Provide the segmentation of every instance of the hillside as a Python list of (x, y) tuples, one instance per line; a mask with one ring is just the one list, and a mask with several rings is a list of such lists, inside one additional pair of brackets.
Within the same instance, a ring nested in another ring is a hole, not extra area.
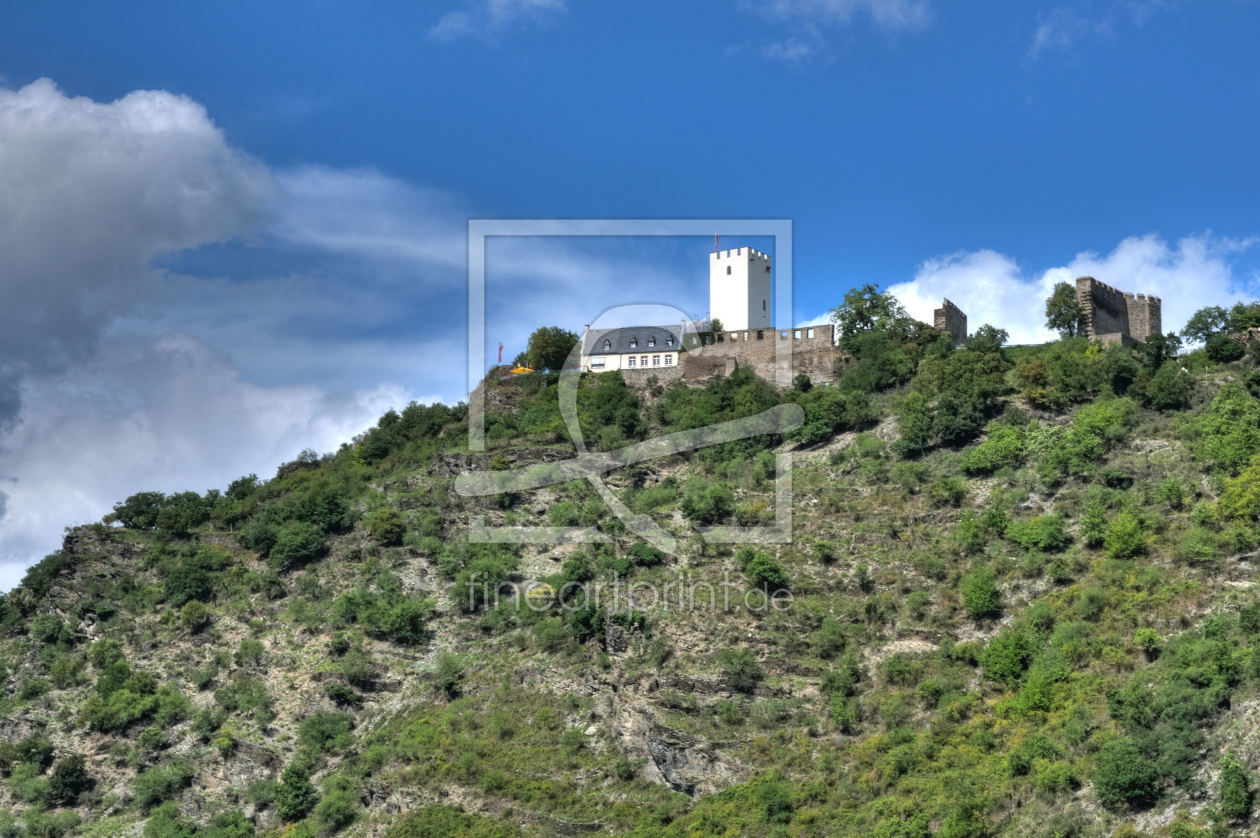
[[(1254, 573), (1260, 536), (1260, 353), (1196, 351), (1174, 359), (1159, 340), (1131, 349), (1070, 339), (1040, 347), (1002, 347), (1003, 335), (983, 328), (960, 350), (932, 329), (857, 334), (836, 385), (775, 390), (743, 369), (703, 387), (627, 388), (617, 373), (583, 377), (577, 403), (587, 445), (600, 451), (797, 402), (806, 424), (787, 435), (748, 439), (613, 471), (605, 480), (619, 501), (676, 537), (672, 555), (634, 538), (585, 481), (477, 500), (454, 491), (457, 476), (573, 457), (558, 405), (556, 375), (487, 382), (486, 453), (469, 452), (465, 407), (410, 405), (333, 454), (305, 454), (264, 481), (250, 474), (220, 491), (132, 495), (103, 523), (77, 528), (0, 605), (0, 836), (239, 836), (862, 835), (885, 838), (996, 836), (1193, 836), (1254, 834), (1252, 791), (1260, 764), (1260, 613)], [(793, 453), (791, 544), (706, 544), (699, 527), (773, 523), (776, 453)], [(470, 544), (470, 521), (497, 526), (596, 527), (605, 544)]]

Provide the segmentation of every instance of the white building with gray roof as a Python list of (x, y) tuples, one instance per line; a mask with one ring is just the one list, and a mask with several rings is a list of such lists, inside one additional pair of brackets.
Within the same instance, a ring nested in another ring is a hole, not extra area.
[(679, 355), (682, 350), (683, 326), (636, 326), (605, 329), (584, 329), (581, 356), (581, 372), (602, 372), (618, 370), (661, 369), (676, 367), (679, 363)]

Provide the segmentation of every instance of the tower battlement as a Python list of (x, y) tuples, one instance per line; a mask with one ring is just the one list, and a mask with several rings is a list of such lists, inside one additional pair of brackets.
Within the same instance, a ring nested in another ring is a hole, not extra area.
[(724, 250), (716, 250), (710, 254), (710, 317), (719, 320), (724, 329), (737, 331), (772, 327), (772, 273), (770, 256), (751, 247), (741, 247)]
[(1091, 339), (1128, 344), (1145, 342), (1150, 335), (1162, 333), (1161, 299), (1157, 296), (1145, 293), (1123, 292), (1090, 276), (1083, 276), (1076, 279), (1077, 303), (1083, 315), (1083, 334)]

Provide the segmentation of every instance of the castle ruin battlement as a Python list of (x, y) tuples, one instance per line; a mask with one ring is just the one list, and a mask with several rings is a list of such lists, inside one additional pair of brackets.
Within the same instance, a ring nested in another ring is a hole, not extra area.
[(954, 345), (959, 346), (965, 342), (967, 337), (967, 316), (960, 308), (947, 298), (943, 298), (942, 306), (934, 310), (934, 328), (949, 335)]
[(1161, 299), (1157, 296), (1141, 293), (1123, 292), (1092, 277), (1084, 276), (1076, 278), (1077, 303), (1083, 315), (1082, 335), (1104, 342), (1128, 345), (1145, 342), (1150, 335), (1162, 333)]

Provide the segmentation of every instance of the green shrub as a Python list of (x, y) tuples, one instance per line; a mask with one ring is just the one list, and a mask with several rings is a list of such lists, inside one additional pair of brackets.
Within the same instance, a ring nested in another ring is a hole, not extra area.
[(1037, 550), (1045, 552), (1060, 552), (1070, 545), (1071, 538), (1064, 520), (1060, 515), (1052, 514), (1013, 522), (1005, 529), (1005, 536), (1027, 550)]
[(1101, 802), (1109, 808), (1136, 807), (1147, 805), (1156, 799), (1158, 775), (1155, 768), (1131, 740), (1122, 738), (1106, 741), (1099, 751), (1094, 780), (1095, 790)]
[(730, 487), (722, 483), (695, 480), (688, 483), (685, 487), (681, 507), (684, 516), (699, 525), (712, 525), (728, 519), (734, 510), (734, 494)]
[(823, 618), (820, 628), (813, 636), (814, 643), (820, 657), (830, 659), (843, 652), (847, 644), (847, 639), (842, 624), (833, 617), (828, 616)]
[(153, 767), (139, 773), (132, 782), (132, 791), (138, 805), (147, 810), (152, 808), (165, 801), (173, 798), (190, 785), (194, 774), (193, 770), (187, 763), (177, 762), (167, 766)]
[(786, 591), (789, 583), (786, 574), (779, 564), (772, 556), (747, 549), (740, 553), (740, 560), (741, 568), (753, 584), (770, 594)]
[(1008, 626), (1000, 631), (990, 641), (981, 655), (980, 663), (987, 678), (1009, 686), (1017, 683), (1027, 669), (1032, 657), (1032, 645), (1022, 629)]
[(933, 483), (929, 489), (928, 496), (934, 506), (944, 507), (948, 506), (957, 507), (961, 504), (967, 493), (967, 485), (965, 481), (956, 477), (947, 477)]
[(959, 457), (959, 463), (962, 469), (969, 474), (987, 474), (1002, 468), (1018, 466), (1024, 459), (1027, 452), (1025, 432), (1022, 428), (1009, 425), (993, 423), (989, 426), (987, 439), (978, 444), (965, 450)]
[(180, 610), (180, 625), (191, 634), (199, 633), (208, 623), (210, 618), (209, 611), (204, 604), (196, 600), (189, 600)]
[(960, 583), (960, 592), (964, 607), (972, 618), (977, 620), (995, 617), (1001, 613), (1002, 607), (1001, 598), (993, 573), (986, 568), (978, 568), (964, 576)]
[(1260, 450), (1260, 401), (1250, 395), (1241, 383), (1231, 382), (1221, 387), (1207, 409), (1187, 425), (1192, 452), (1212, 469), (1233, 475), (1242, 470)]
[(354, 726), (353, 719), (345, 712), (315, 711), (300, 722), (298, 730), (298, 739), (299, 745), (319, 753), (344, 751), (352, 742), (351, 732)]
[(365, 521), (370, 536), (381, 545), (392, 546), (402, 544), (406, 531), (406, 522), (398, 511), (392, 508), (381, 508), (370, 514)]
[(1240, 821), (1245, 820), (1250, 816), (1253, 796), (1249, 773), (1239, 760), (1230, 753), (1221, 759), (1221, 770), (1217, 797), (1221, 813), (1225, 818)]
[(727, 648), (718, 653), (717, 662), (724, 681), (734, 690), (745, 693), (752, 693), (764, 678), (764, 673), (754, 653), (748, 650)]
[(283, 570), (294, 569), (322, 556), (326, 549), (323, 530), (314, 523), (292, 519), (284, 524), (277, 530), (274, 545), (270, 548), (269, 559), (273, 566)]
[(1112, 558), (1130, 558), (1145, 552), (1146, 540), (1140, 520), (1129, 511), (1125, 510), (1117, 514), (1109, 523), (1104, 541), (1104, 546), (1108, 555)]
[(322, 835), (335, 834), (351, 824), (357, 819), (360, 809), (355, 795), (348, 789), (333, 789), (313, 808), (313, 817)]

